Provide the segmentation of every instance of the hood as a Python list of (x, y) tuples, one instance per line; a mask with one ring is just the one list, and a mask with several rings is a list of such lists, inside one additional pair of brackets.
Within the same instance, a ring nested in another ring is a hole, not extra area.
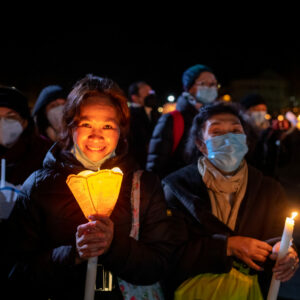
[(194, 115), (198, 113), (198, 111), (195, 107), (194, 104), (193, 106), (189, 100), (190, 99), (194, 100), (194, 97), (190, 94), (186, 92), (183, 92), (178, 98), (176, 104), (176, 109), (182, 112), (190, 112)]
[(32, 113), (33, 116), (37, 115), (39, 112), (43, 110), (46, 105), (55, 100), (59, 98), (66, 99), (66, 94), (62, 87), (58, 85), (52, 85), (45, 87), (40, 93), (33, 108)]

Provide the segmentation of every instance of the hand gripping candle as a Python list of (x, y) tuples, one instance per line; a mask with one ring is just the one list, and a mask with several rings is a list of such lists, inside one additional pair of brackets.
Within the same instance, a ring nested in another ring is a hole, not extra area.
[[(119, 195), (121, 185), (123, 177), (122, 171), (118, 168), (114, 168), (110, 170), (105, 169), (95, 172), (87, 170), (76, 175), (72, 174), (68, 176), (66, 182), (74, 196), (86, 218), (88, 218), (92, 214), (98, 213), (104, 215), (109, 216), (113, 210)], [(98, 257), (93, 257), (88, 260), (86, 279), (84, 300), (90, 300), (94, 299), (95, 284), (97, 271), (97, 263)]]
[[(294, 227), (294, 219), (297, 215), (298, 213), (297, 212), (293, 212), (291, 218), (286, 218), (285, 224), (282, 237), (281, 240), (277, 260), (280, 259), (285, 256), (288, 252), (292, 238)], [(276, 300), (279, 290), (280, 285), (280, 281), (275, 279), (275, 275), (273, 274), (267, 298), (267, 300)]]

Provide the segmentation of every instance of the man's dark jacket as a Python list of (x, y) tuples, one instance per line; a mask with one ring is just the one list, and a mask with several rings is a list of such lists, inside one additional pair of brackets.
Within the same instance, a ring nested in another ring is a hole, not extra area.
[(162, 115), (154, 129), (152, 137), (149, 144), (146, 169), (154, 172), (158, 174), (161, 179), (170, 173), (186, 165), (184, 154), (185, 146), (194, 117), (199, 112), (188, 100), (185, 93), (179, 97), (176, 105), (176, 109), (181, 112), (184, 120), (184, 132), (180, 141), (174, 153), (172, 153), (173, 143), (173, 116), (169, 113)]

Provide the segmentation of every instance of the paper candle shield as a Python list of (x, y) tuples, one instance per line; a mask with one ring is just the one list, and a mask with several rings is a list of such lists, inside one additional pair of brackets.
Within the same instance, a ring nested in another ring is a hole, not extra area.
[(114, 168), (110, 170), (105, 169), (95, 172), (87, 170), (80, 173), (76, 175), (72, 174), (68, 176), (66, 182), (74, 196), (84, 214), (87, 219), (92, 214), (98, 213), (103, 215), (110, 216), (118, 198), (123, 177), (122, 171), (118, 168)]

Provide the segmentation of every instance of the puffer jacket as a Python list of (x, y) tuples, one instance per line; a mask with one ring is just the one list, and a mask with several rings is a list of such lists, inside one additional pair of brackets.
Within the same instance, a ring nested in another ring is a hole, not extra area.
[(193, 120), (198, 111), (187, 99), (192, 96), (185, 92), (177, 99), (176, 109), (181, 112), (184, 120), (184, 132), (180, 141), (174, 153), (172, 153), (173, 143), (173, 116), (169, 113), (162, 115), (158, 121), (154, 129), (149, 145), (146, 168), (148, 170), (157, 173), (160, 178), (163, 178), (170, 173), (186, 165), (184, 154), (185, 146)]
[[(49, 151), (45, 159), (43, 168), (33, 173), (26, 181), (23, 186), (23, 191), (26, 196), (19, 197), (8, 223), (7, 254), (16, 256), (16, 265), (10, 276), (11, 293), (19, 289), (22, 295), (30, 294), (31, 299), (83, 299), (86, 269), (86, 263), (75, 265), (76, 248), (75, 243), (75, 235), (77, 226), (87, 222), (81, 210), (66, 183), (67, 175), (76, 174), (85, 169), (70, 152), (63, 151), (55, 144)], [(114, 224), (114, 237), (108, 253), (98, 257), (98, 262), (115, 275), (133, 284), (144, 285), (151, 284), (161, 279), (167, 267), (167, 262), (174, 246), (174, 237), (166, 211), (166, 205), (159, 179), (156, 175), (149, 172), (144, 172), (141, 178), (140, 231), (139, 242), (129, 237), (132, 216), (131, 212), (130, 199), (133, 173), (136, 169), (136, 165), (130, 157), (119, 155), (108, 160), (103, 164), (102, 169), (108, 169), (118, 166), (124, 173), (119, 197), (110, 218)], [(120, 292), (118, 288), (110, 299), (120, 299)]]

